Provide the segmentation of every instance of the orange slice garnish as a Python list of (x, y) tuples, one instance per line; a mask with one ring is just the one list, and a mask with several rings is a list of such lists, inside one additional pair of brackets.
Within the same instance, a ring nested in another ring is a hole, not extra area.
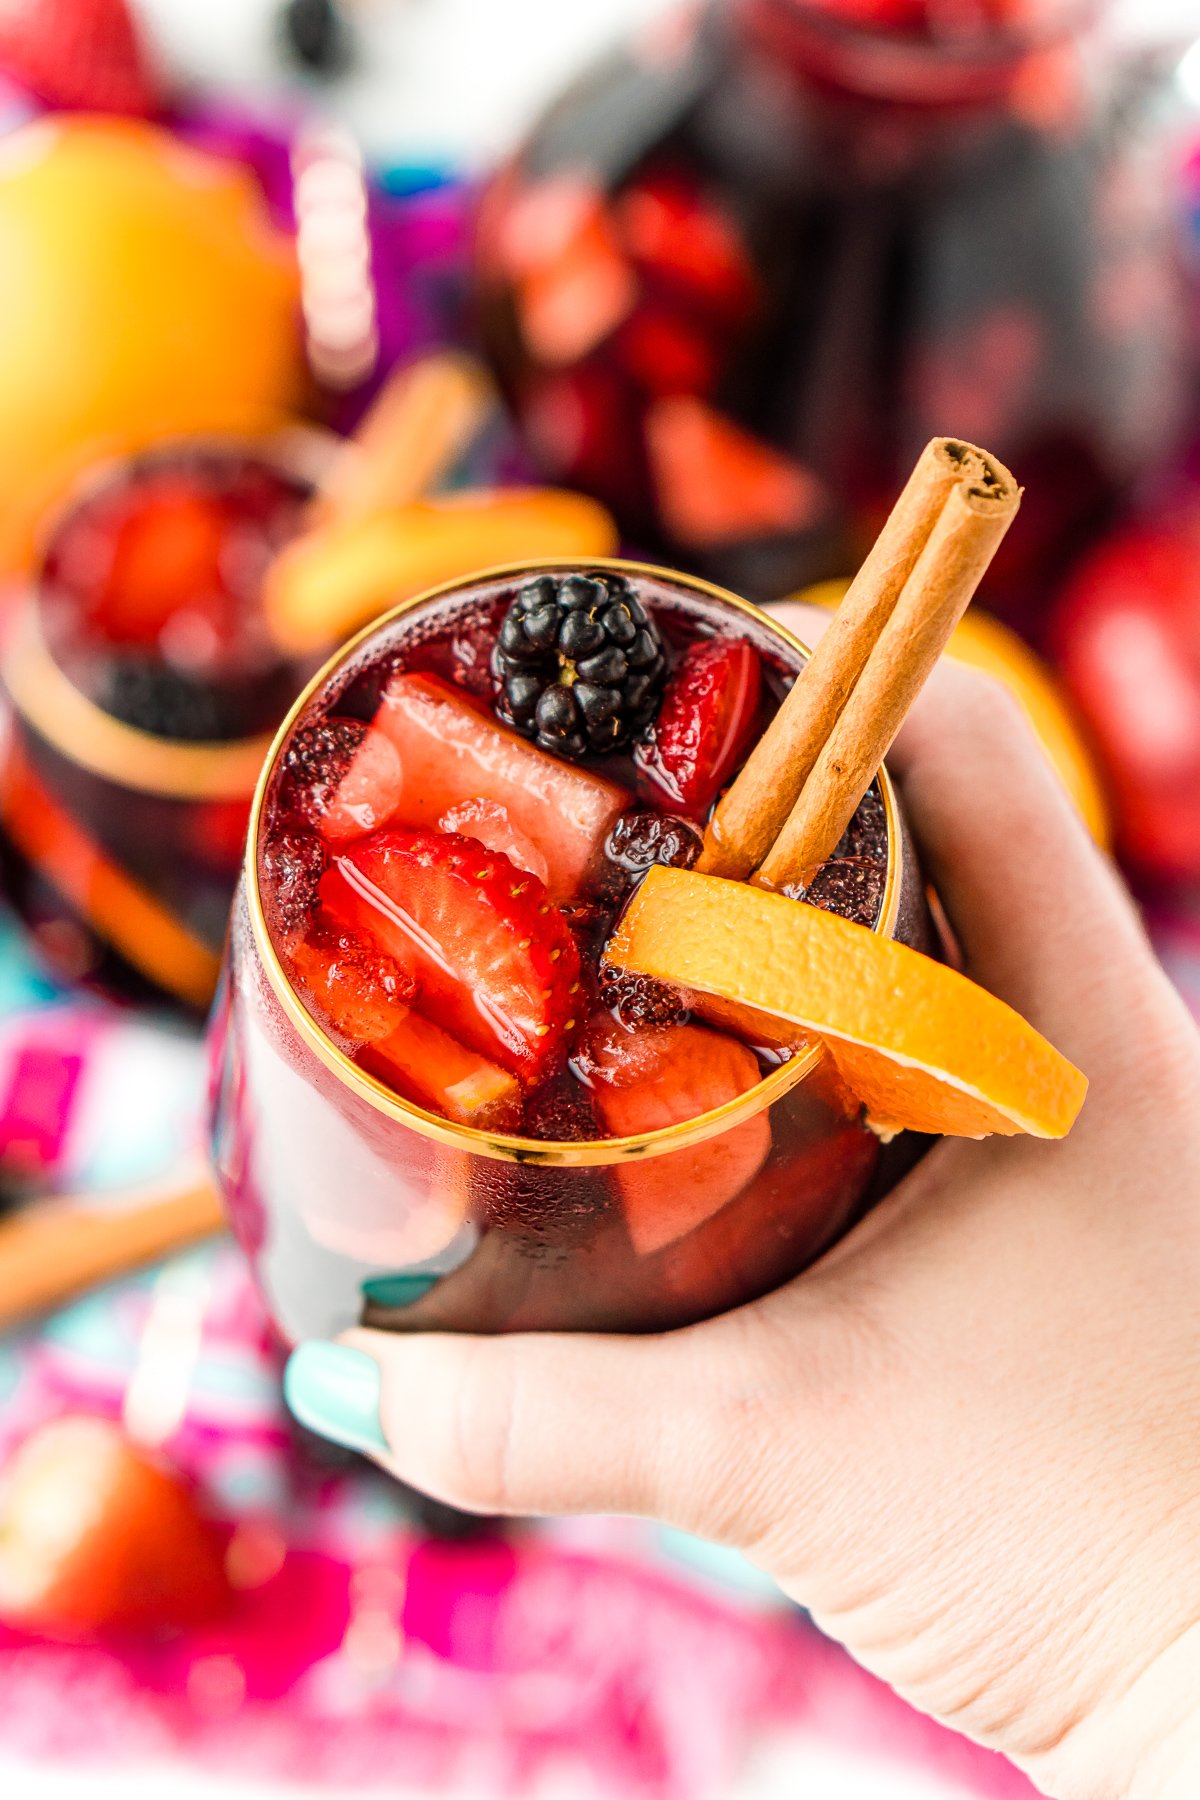
[(965, 1137), (1026, 1134), (1046, 1138), (1065, 1137), (1078, 1114), (1088, 1085), (1085, 1077), (1013, 1009), (961, 974), (904, 945), (813, 906), (747, 885), (676, 868), (652, 868), (632, 900), (605, 954), (615, 965), (690, 989), (703, 1016), (708, 996), (716, 1000), (713, 1023), (739, 1020), (755, 1042), (758, 1014), (787, 1022), (798, 1035), (820, 1039), (845, 1083), (865, 1108), (868, 1123), (884, 1137), (903, 1129)]

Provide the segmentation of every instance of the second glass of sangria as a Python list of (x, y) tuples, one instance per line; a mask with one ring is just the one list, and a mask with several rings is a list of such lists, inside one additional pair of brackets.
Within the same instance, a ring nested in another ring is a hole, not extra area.
[(300, 427), (265, 440), (181, 440), (98, 469), (49, 527), (35, 575), (8, 623), (2, 672), (12, 717), (0, 761), (0, 808), (7, 890), (42, 953), (62, 977), (94, 983), (125, 998), (167, 1000), (201, 1012), (211, 999), (255, 781), (275, 729), (303, 680), (301, 668), (269, 635), (259, 598), (271, 558), (300, 530), (332, 440)]

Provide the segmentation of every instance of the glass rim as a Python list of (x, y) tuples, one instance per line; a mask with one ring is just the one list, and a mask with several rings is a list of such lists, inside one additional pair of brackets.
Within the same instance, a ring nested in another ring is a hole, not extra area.
[[(36, 598), (39, 578), (36, 573), (21, 593), (0, 666), (0, 676), (16, 717), (69, 763), (111, 784), (156, 798), (186, 800), (249, 799), (275, 735), (273, 730), (231, 740), (193, 741), (165, 738), (110, 715), (78, 688), (53, 657), (42, 630)], [(36, 556), (39, 570), (55, 533), (76, 508), (90, 496), (103, 491), (132, 461), (164, 459), (187, 449), (202, 454), (256, 454), (265, 464), (302, 479), (314, 479), (320, 462), (334, 456), (341, 440), (320, 428), (298, 421), (261, 433), (209, 433), (167, 438), (127, 452), (111, 455), (89, 467), (47, 519), (39, 535)]]
[[(633, 1136), (566, 1142), (525, 1138), (458, 1124), (410, 1102), (356, 1064), (304, 1007), (285, 971), (266, 922), (258, 875), (258, 840), (266, 794), (282, 748), (307, 706), (340, 668), (374, 636), (421, 606), (488, 582), (526, 574), (586, 569), (663, 580), (717, 601), (753, 619), (806, 661), (812, 652), (793, 632), (757, 605), (702, 578), (654, 564), (613, 557), (575, 558), (561, 556), (497, 564), (437, 585), (401, 601), (352, 635), (309, 680), (279, 727), (260, 772), (251, 807), (243, 870), (243, 884), (253, 940), (268, 982), (290, 1026), (348, 1091), (379, 1113), (443, 1145), (501, 1161), (548, 1166), (608, 1166), (696, 1145), (766, 1111), (813, 1072), (827, 1054), (819, 1042), (809, 1044), (734, 1100), (693, 1119)], [(876, 775), (884, 807), (888, 848), (884, 890), (872, 932), (893, 937), (899, 909), (902, 837), (894, 789), (885, 766)]]

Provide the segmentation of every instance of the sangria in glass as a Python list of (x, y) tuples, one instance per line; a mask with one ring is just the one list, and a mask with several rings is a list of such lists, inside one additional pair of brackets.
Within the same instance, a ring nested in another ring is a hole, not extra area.
[[(403, 603), (351, 642), (313, 680), (277, 736), (259, 784), (212, 1033), (212, 1148), (231, 1220), (284, 1338), (328, 1337), (359, 1321), (391, 1329), (672, 1328), (745, 1301), (787, 1279), (819, 1255), (891, 1179), (904, 1144), (883, 1148), (815, 1045), (750, 1042), (693, 1016), (686, 993), (606, 966), (603, 947), (625, 902), (650, 867), (694, 863), (706, 820), (806, 660), (803, 645), (767, 614), (702, 580), (626, 561), (504, 567)], [(884, 935), (930, 949), (926, 898), (891, 781), (882, 769), (837, 848), (804, 896)]]

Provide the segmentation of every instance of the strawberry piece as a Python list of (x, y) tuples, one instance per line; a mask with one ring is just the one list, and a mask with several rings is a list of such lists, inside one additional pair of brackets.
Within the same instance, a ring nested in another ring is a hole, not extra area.
[[(679, 1024), (630, 1030), (605, 1017), (594, 1022), (572, 1066), (593, 1090), (597, 1115), (608, 1134), (621, 1138), (661, 1130), (723, 1106), (758, 1084), (762, 1077), (752, 1052), (731, 1038), (697, 1025)], [(770, 1150), (772, 1128), (762, 1112), (715, 1137), (661, 1156), (616, 1166), (628, 1231), (638, 1254), (650, 1255), (691, 1231), (721, 1209), (757, 1175)]]
[(575, 939), (538, 878), (517, 869), (508, 857), (463, 837), (392, 827), (337, 854), (321, 883), (321, 899), (335, 918), (391, 955), (419, 981), (424, 1013), (441, 1021), (460, 1042), (532, 1084), (544, 1076), (563, 1052), (576, 1010), (580, 968)]
[(736, 228), (725, 216), (703, 200), (692, 185), (678, 178), (660, 176), (647, 179), (626, 191), (618, 203), (617, 217), (620, 234), (631, 257), (648, 271), (678, 286), (691, 298), (730, 322), (743, 323), (755, 309), (758, 281)]
[(632, 311), (637, 299), (637, 283), (616, 236), (603, 193), (593, 179), (575, 171), (540, 181), (515, 197), (502, 232), (503, 254), (511, 270), (522, 334), (535, 360), (551, 367), (566, 366), (591, 352)]
[(512, 1074), (465, 1046), (418, 1013), (409, 1013), (385, 1038), (374, 1043), (361, 1059), (364, 1066), (384, 1079), (403, 1096), (458, 1123), (481, 1129), (505, 1130), (515, 1128), (520, 1118), (521, 1088)]
[(479, 710), (448, 684), (433, 676), (400, 673), (386, 687), (374, 723), (397, 748), (403, 773), (403, 791), (396, 817), (406, 825), (435, 825), (455, 803), (479, 797), (503, 806), (513, 828), (534, 845), (546, 861), (548, 893), (555, 902), (574, 897), (597, 862), (612, 825), (628, 803), (628, 794), (614, 783), (546, 753)]
[(196, 1625), (222, 1612), (230, 1594), (218, 1545), (180, 1479), (132, 1447), (114, 1422), (93, 1418), (64, 1416), (36, 1430), (9, 1461), (0, 1498), (0, 1617), (11, 1627), (72, 1641), (108, 1631), (152, 1631)]
[(692, 644), (669, 683), (659, 714), (646, 742), (638, 746), (635, 757), (642, 781), (655, 801), (694, 817), (703, 817), (737, 767), (747, 748), (757, 718), (761, 688), (761, 667), (758, 655), (746, 641), (713, 639)]
[(221, 559), (231, 521), (218, 499), (182, 482), (158, 485), (146, 496), (131, 495), (134, 504), (118, 524), (109, 576), (100, 602), (104, 622), (112, 636), (143, 641), (154, 636), (176, 609), (224, 589)]
[(417, 993), (417, 983), (410, 973), (393, 959), (355, 935), (320, 926), (290, 950), (292, 973), (302, 988), (307, 1004), (340, 1035), (356, 1045), (385, 1039), (400, 1025)]
[(126, 0), (8, 0), (0, 16), (0, 70), (50, 107), (148, 116), (158, 109), (157, 84)]
[(497, 802), (477, 797), (459, 803), (447, 810), (438, 823), (440, 831), (466, 836), (506, 855), (518, 868), (535, 875), (545, 884), (548, 877), (546, 858), (532, 841), (512, 824), (507, 808)]

